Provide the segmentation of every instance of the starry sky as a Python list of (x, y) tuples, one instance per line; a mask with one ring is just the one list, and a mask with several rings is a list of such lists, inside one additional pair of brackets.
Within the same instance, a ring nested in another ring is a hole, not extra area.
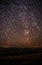
[(42, 1), (40, 0), (0, 0), (0, 47), (17, 47), (15, 48), (19, 47), (17, 48), (23, 48), (36, 47), (42, 47)]

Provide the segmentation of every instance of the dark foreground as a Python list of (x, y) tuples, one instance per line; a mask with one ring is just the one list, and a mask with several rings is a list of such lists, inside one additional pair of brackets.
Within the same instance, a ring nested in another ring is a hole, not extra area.
[(15, 64), (19, 65), (22, 64), (20, 65), (29, 64), (41, 64), (42, 62), (42, 48), (29, 48), (27, 49), (23, 48), (25, 49), (21, 48), (22, 49), (14, 48), (9, 48), (11, 49), (7, 48), (9, 49), (5, 48), (0, 48), (0, 65), (3, 64)]

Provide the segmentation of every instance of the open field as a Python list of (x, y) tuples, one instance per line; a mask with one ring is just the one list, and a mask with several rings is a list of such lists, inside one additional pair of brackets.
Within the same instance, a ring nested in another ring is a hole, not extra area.
[(23, 48), (25, 49), (21, 48), (0, 48), (0, 61), (1, 59), (0, 63), (5, 64), (27, 64), (38, 63), (42, 63), (42, 48), (27, 48), (29, 49)]

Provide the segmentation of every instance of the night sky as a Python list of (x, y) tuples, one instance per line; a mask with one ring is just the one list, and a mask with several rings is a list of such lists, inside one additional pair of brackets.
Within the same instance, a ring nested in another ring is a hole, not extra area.
[(40, 0), (0, 0), (0, 47), (17, 47), (15, 48), (19, 47), (17, 48), (23, 48), (36, 47), (42, 47), (42, 1)]

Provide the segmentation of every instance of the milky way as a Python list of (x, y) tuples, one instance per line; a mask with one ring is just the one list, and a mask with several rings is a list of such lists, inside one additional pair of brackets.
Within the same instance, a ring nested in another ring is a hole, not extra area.
[(6, 0), (2, 1), (2, 0), (0, 2), (1, 3), (0, 6), (0, 47), (24, 47), (22, 48), (27, 47), (25, 48), (30, 47), (42, 47), (42, 5), (41, 1), (37, 0), (17, 0), (13, 1), (15, 0), (11, 0), (7, 1), (9, 0), (5, 1)]

